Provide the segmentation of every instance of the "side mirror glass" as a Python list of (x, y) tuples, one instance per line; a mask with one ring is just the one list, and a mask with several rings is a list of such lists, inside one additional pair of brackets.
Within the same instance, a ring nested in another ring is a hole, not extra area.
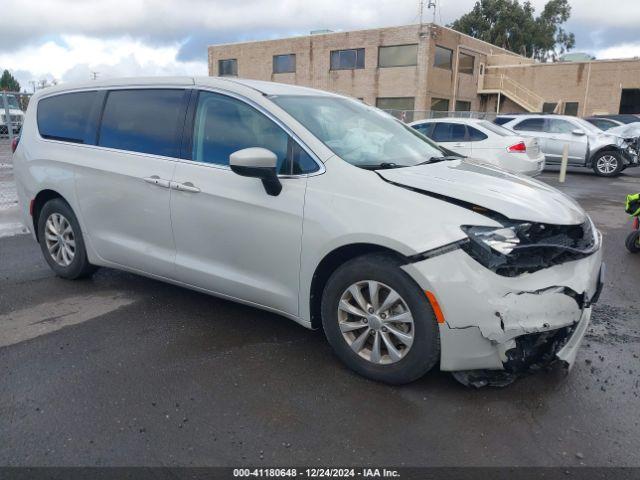
[(261, 179), (265, 189), (269, 195), (278, 196), (282, 189), (282, 185), (277, 176), (277, 158), (276, 154), (269, 150), (263, 148), (253, 147), (236, 151), (230, 155), (229, 160), (230, 167), (232, 171), (241, 176), (252, 177)]
[(583, 130), (579, 129), (574, 129), (572, 132), (573, 135), (580, 136), (584, 136), (585, 134), (585, 132)]

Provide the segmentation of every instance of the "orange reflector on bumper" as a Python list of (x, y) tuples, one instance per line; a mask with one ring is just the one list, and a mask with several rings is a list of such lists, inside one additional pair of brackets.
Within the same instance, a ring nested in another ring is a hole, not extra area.
[(438, 323), (441, 324), (445, 323), (444, 316), (437, 300), (435, 296), (432, 292), (425, 290), (425, 293), (430, 303)]

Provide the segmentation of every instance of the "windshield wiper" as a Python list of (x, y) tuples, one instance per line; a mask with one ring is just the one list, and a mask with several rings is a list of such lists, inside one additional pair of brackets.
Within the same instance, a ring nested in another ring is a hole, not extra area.
[(358, 167), (370, 170), (380, 170), (387, 169), (402, 168), (407, 166), (405, 165), (400, 165), (395, 163), (389, 162), (383, 162), (379, 164), (368, 164), (358, 165)]
[(450, 156), (434, 157), (429, 158), (429, 159), (418, 164), (415, 166), (430, 164), (445, 161), (457, 160), (465, 157), (451, 155)]

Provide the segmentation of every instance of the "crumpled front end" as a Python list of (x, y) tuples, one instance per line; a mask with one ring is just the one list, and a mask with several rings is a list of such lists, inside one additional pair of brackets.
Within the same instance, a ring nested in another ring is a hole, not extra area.
[(456, 377), (466, 384), (475, 386), (507, 384), (520, 375), (560, 361), (570, 368), (575, 361), (577, 351), (590, 321), (591, 305), (597, 300), (602, 284), (602, 252), (599, 248), (589, 255), (555, 264), (547, 268), (511, 275), (499, 274), (482, 265), (461, 247), (451, 251), (403, 267), (419, 284), (423, 289), (434, 294), (443, 313), (443, 322), (439, 324), (441, 343), (441, 370), (456, 372)]

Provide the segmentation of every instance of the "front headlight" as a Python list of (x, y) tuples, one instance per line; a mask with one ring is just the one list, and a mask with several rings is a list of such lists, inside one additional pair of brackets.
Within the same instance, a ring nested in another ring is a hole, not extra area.
[(529, 273), (590, 255), (600, 248), (599, 235), (589, 217), (582, 225), (558, 225), (524, 222), (511, 222), (500, 227), (472, 226), (460, 226), (470, 240), (460, 246), (465, 252), (482, 265), (500, 275), (507, 276), (515, 276), (525, 273)]
[(461, 227), (469, 237), (473, 241), (482, 245), (490, 248), (504, 255), (510, 254), (516, 246), (520, 245), (520, 239), (518, 235), (519, 230), (526, 226), (530, 228), (530, 224), (523, 224), (509, 227), (495, 228), (496, 227), (465, 226)]

